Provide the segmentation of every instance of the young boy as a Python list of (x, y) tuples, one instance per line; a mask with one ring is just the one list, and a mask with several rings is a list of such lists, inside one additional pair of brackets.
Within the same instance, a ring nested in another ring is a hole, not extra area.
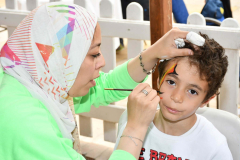
[[(159, 104), (160, 108), (156, 112), (155, 118), (148, 128), (148, 131), (144, 140), (139, 160), (232, 160), (232, 156), (225, 137), (214, 127), (212, 123), (202, 116), (195, 113), (198, 108), (206, 105), (217, 94), (227, 70), (228, 62), (227, 58), (224, 54), (224, 49), (215, 41), (204, 34), (200, 34), (205, 40), (204, 45), (199, 47), (185, 40), (185, 44), (184, 48), (189, 48), (194, 51), (194, 55), (187, 57), (177, 57), (170, 60), (166, 60), (160, 63), (159, 68), (158, 86), (160, 93), (159, 95), (161, 100)], [(127, 122), (127, 112), (124, 112), (119, 122), (119, 131), (117, 141), (115, 148), (116, 148), (121, 137)], [(137, 137), (129, 139), (129, 143), (133, 143), (134, 141), (138, 141)]]

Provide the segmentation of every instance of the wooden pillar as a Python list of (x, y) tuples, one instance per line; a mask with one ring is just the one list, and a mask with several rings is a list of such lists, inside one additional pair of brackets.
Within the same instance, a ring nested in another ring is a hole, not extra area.
[[(149, 1), (150, 11), (150, 20), (151, 44), (153, 44), (166, 33), (171, 29), (172, 29), (172, 0), (151, 0)], [(157, 90), (157, 83), (158, 72), (156, 67), (156, 71), (152, 74), (152, 87)]]

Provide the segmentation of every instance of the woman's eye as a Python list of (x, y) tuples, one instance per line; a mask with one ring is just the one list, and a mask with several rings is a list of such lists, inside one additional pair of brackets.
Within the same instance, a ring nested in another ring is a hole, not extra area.
[(174, 81), (170, 80), (167, 80), (168, 84), (172, 85), (176, 85)]
[(100, 53), (99, 53), (95, 55), (91, 55), (95, 58), (97, 57), (100, 56)]
[(194, 90), (189, 90), (188, 92), (193, 95), (198, 95), (198, 93)]

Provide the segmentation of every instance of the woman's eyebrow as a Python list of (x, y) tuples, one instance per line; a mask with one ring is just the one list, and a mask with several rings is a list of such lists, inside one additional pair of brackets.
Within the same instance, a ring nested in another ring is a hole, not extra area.
[(94, 45), (89, 49), (92, 49), (98, 46), (101, 46), (101, 43), (98, 43)]

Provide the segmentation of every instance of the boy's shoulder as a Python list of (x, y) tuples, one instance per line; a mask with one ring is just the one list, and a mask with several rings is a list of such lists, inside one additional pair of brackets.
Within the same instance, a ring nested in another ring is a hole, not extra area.
[(219, 144), (219, 145), (226, 141), (226, 137), (210, 122), (207, 118), (201, 115), (197, 114), (196, 114), (199, 120), (199, 124), (197, 125), (196, 134), (197, 137), (200, 137), (204, 138), (205, 141), (209, 143), (210, 146), (211, 142), (213, 145)]

